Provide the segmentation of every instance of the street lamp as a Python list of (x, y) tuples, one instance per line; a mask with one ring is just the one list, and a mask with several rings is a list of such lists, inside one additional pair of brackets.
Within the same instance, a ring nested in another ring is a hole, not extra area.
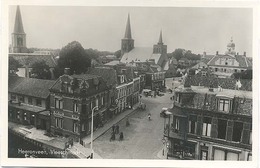
[(91, 153), (90, 158), (93, 159), (93, 153), (94, 155), (93, 148), (93, 116), (95, 109), (98, 109), (98, 106), (95, 106), (92, 110), (92, 116), (91, 129)]

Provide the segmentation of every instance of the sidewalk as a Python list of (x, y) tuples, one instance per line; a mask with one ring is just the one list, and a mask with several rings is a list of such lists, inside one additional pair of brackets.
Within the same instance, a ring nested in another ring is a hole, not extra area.
[(16, 133), (20, 134), (22, 136), (35, 141), (38, 142), (39, 142), (50, 148), (58, 149), (60, 150), (64, 150), (65, 148), (65, 143), (67, 142), (67, 138), (61, 137), (50, 137), (44, 134), (47, 132), (45, 130), (37, 129), (36, 128), (31, 126), (27, 126), (11, 122), (8, 122), (8, 128)]
[[(78, 143), (74, 143), (74, 145), (70, 148), (68, 148), (68, 152), (69, 151), (74, 155), (81, 159), (90, 159), (89, 157), (91, 153), (91, 149), (83, 147), (82, 145)], [(102, 159), (102, 157), (96, 153), (94, 151), (93, 158), (96, 159)]]
[[(93, 141), (95, 140), (107, 132), (113, 125), (118, 123), (125, 118), (135, 111), (137, 109), (138, 103), (137, 104), (133, 106), (133, 109), (129, 109), (123, 112), (122, 112), (106, 123), (105, 123), (103, 127), (99, 128), (93, 132)], [(91, 136), (89, 135), (87, 136), (83, 138), (82, 137), (83, 145), (84, 146), (85, 146), (91, 143)]]

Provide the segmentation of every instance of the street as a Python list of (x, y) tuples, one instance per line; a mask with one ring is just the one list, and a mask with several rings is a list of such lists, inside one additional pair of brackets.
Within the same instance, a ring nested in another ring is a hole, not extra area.
[[(163, 107), (172, 107), (172, 102), (169, 98), (173, 95), (167, 92), (161, 97), (148, 97), (142, 96), (141, 101), (147, 105), (145, 111), (139, 110), (134, 111), (129, 117), (130, 125), (126, 128), (126, 119), (124, 119), (118, 123), (120, 129), (119, 131), (124, 133), (124, 140), (119, 142), (119, 135), (120, 134), (116, 135), (116, 141), (110, 141), (112, 129), (108, 131), (103, 135), (94, 141), (94, 151), (99, 154), (102, 158), (109, 159), (158, 159), (157, 155), (163, 147), (163, 141), (162, 143), (163, 134), (163, 130), (164, 118), (160, 117), (160, 112)], [(148, 116), (149, 112), (151, 115), (151, 121), (148, 120)], [(166, 83), (171, 85), (172, 78)]]

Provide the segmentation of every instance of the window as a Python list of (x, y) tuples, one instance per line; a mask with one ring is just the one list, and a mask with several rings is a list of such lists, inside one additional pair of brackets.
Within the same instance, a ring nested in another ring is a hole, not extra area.
[(16, 95), (12, 94), (11, 95), (11, 100), (16, 100)]
[(73, 123), (73, 132), (78, 133), (79, 131), (79, 124), (77, 123)]
[(24, 121), (28, 120), (27, 119), (27, 115), (28, 114), (24, 113)]
[(176, 96), (175, 101), (179, 103), (180, 103), (180, 94), (176, 94)]
[(105, 97), (103, 96), (102, 95), (101, 102), (102, 107), (103, 106), (105, 101)]
[(179, 130), (180, 122), (178, 117), (175, 117), (175, 128), (174, 126), (175, 130)]
[(57, 128), (63, 128), (63, 119), (61, 118), (55, 118), (55, 124)]
[(189, 133), (196, 134), (197, 122), (197, 117), (195, 115), (191, 115), (189, 118)]
[(24, 96), (19, 96), (19, 102), (24, 103)]
[(250, 132), (249, 140), (249, 144), (252, 144), (252, 129)]
[(218, 119), (218, 138), (221, 139), (226, 139), (226, 134), (227, 120)]
[(85, 131), (85, 124), (83, 122), (81, 125), (81, 130), (84, 131)]
[(237, 153), (235, 152), (222, 149), (214, 149), (214, 160), (239, 160), (239, 153)]
[(55, 102), (55, 108), (58, 109), (63, 109), (63, 101), (61, 99), (57, 99), (56, 97)]
[(31, 97), (28, 97), (28, 104), (32, 105), (33, 104), (32, 99)]
[(20, 119), (20, 111), (18, 111), (17, 114), (17, 119)]
[(41, 108), (42, 104), (41, 99), (36, 99), (36, 106), (40, 106)]
[(99, 106), (99, 101), (97, 97), (95, 100), (95, 103), (98, 108)]
[(218, 68), (215, 68), (215, 72), (219, 71), (218, 70)]
[(229, 103), (230, 101), (226, 99), (220, 99), (219, 102), (219, 111), (228, 112), (229, 112)]
[(123, 82), (124, 84), (124, 76), (122, 74), (120, 78), (122, 84)]
[(211, 121), (212, 119), (208, 117), (204, 117), (203, 120), (203, 128), (202, 135), (205, 136), (210, 136), (211, 134)]
[(232, 141), (239, 142), (241, 141), (241, 136), (243, 128), (243, 123), (239, 122), (234, 122), (233, 131)]
[(78, 106), (77, 102), (74, 102), (73, 105), (73, 110), (74, 112), (78, 112)]

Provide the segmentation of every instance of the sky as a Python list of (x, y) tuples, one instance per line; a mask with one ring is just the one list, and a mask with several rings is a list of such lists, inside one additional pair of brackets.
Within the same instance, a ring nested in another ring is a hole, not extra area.
[[(151, 47), (158, 42), (160, 30), (162, 30), (164, 44), (168, 46), (168, 53), (173, 52), (176, 48), (181, 48), (192, 51), (193, 53), (200, 54), (204, 51), (208, 54), (214, 54), (218, 51), (223, 54), (226, 50), (226, 47), (232, 36), (236, 46), (236, 52), (242, 53), (247, 52), (247, 56), (252, 56), (253, 17), (253, 9), (245, 8), (206, 8), (184, 7), (115, 7), (63, 6), (20, 6), (22, 17), (24, 30), (27, 37), (27, 47), (48, 48), (61, 48), (70, 42), (75, 40), (81, 43), (84, 48), (91, 48), (103, 51), (116, 51), (120, 49), (121, 45), (121, 40), (124, 36), (128, 12), (130, 15), (132, 37), (135, 41), (135, 47)], [(9, 11), (9, 30), (10, 38), (13, 31), (16, 10), (16, 6), (10, 6)]]

